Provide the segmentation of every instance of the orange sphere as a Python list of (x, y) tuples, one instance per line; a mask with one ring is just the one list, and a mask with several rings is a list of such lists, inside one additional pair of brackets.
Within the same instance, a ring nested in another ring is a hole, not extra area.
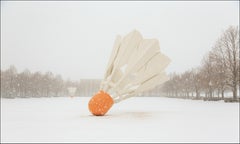
[(88, 104), (89, 111), (94, 115), (98, 116), (102, 116), (108, 112), (108, 111), (112, 106), (114, 102), (111, 96), (103, 91), (99, 91), (98, 93), (93, 96), (90, 100)]

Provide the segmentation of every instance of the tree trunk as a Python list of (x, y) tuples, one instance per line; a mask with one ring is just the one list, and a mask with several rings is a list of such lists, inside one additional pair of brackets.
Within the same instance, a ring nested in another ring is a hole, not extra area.
[(233, 91), (233, 99), (237, 99), (237, 86), (238, 85), (234, 84)]
[(210, 86), (209, 93), (209, 97), (212, 98), (213, 97), (212, 88)]
[(196, 91), (196, 97), (198, 100), (199, 97), (199, 93), (197, 89)]
[(224, 99), (224, 90), (222, 90), (222, 94), (220, 95), (222, 95), (222, 99)]

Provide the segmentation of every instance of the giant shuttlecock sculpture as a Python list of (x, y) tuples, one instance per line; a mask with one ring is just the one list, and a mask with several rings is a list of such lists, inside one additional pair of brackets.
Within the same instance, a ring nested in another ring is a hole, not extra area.
[(108, 63), (104, 78), (101, 83), (99, 92), (91, 98), (88, 104), (88, 108), (93, 115), (100, 116), (106, 114), (113, 104), (134, 96), (139, 93), (149, 90), (160, 84), (164, 83), (168, 78), (164, 71), (167, 66), (170, 62), (169, 58), (160, 52), (159, 43), (157, 39), (143, 39), (141, 35), (138, 31), (135, 30), (122, 38), (119, 36), (116, 38), (110, 59)]

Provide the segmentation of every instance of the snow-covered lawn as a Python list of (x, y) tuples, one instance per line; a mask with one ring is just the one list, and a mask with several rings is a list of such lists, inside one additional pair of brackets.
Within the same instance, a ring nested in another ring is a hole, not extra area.
[(223, 101), (213, 102), (209, 102), (168, 98), (144, 97), (134, 97), (114, 105), (107, 115), (100, 117), (93, 116), (89, 113), (87, 105), (90, 97), (77, 97), (73, 98), (65, 97), (63, 98), (40, 98), (18, 99), (1, 99), (1, 142), (239, 142), (239, 103), (224, 103)]

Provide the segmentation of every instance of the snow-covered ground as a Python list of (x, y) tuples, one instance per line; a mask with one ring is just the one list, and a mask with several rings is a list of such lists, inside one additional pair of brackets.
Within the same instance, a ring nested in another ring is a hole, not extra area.
[(128, 99), (113, 106), (106, 116), (99, 117), (93, 116), (89, 113), (87, 105), (90, 97), (86, 97), (82, 98), (78, 97), (72, 98), (64, 97), (66, 98), (40, 98), (18, 99), (1, 99), (1, 142), (239, 142), (239, 103), (225, 103), (222, 101), (215, 102), (187, 100), (170, 98), (142, 97), (136, 97)]

